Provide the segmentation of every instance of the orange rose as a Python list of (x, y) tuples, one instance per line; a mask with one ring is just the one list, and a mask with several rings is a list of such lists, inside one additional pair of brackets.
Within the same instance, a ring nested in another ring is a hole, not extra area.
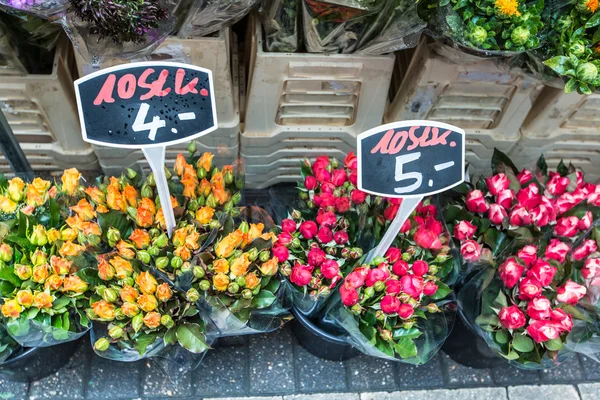
[(151, 237), (150, 239), (150, 235), (146, 230), (142, 229), (135, 229), (132, 233), (129, 238), (135, 245), (138, 249), (144, 249), (148, 247), (150, 243)]
[(165, 229), (166, 229), (166, 224), (164, 219), (164, 215), (162, 209), (159, 209), (156, 214), (155, 218), (155, 222), (160, 228)]
[(25, 307), (30, 307), (33, 303), (33, 297), (32, 293), (30, 289), (25, 289), (27, 290), (19, 290), (17, 293), (17, 302), (21, 305)]
[(201, 224), (209, 224), (215, 212), (216, 211), (212, 208), (208, 206), (203, 206), (198, 209), (195, 216), (196, 220)]
[(40, 284), (45, 282), (49, 275), (49, 265), (47, 264), (41, 264), (43, 265), (38, 265), (33, 268), (32, 277), (33, 281)]
[(252, 290), (260, 283), (260, 281), (254, 272), (250, 272), (252, 273), (248, 273), (245, 277), (246, 284), (245, 287)]
[(123, 194), (126, 200), (128, 205), (132, 207), (136, 207), (137, 205), (138, 192), (137, 191), (133, 186), (129, 185), (127, 185), (123, 190)]
[(200, 247), (199, 240), (200, 242), (200, 233), (198, 232), (192, 227), (192, 228), (189, 233), (185, 240), (185, 245), (191, 250), (198, 250)]
[(188, 198), (194, 199), (197, 197), (196, 192), (198, 184), (198, 180), (196, 176), (191, 174), (186, 174), (180, 181), (184, 187), (183, 191), (183, 195)]
[(217, 273), (222, 273), (227, 274), (229, 271), (229, 264), (227, 260), (225, 259), (218, 259), (213, 262), (213, 270)]
[(158, 305), (158, 301), (157, 300), (153, 295), (149, 294), (143, 294), (138, 297), (137, 302), (137, 303), (142, 310), (146, 312), (150, 312), (156, 309)]
[(221, 291), (225, 291), (227, 288), (230, 281), (227, 275), (226, 275), (222, 273), (217, 273), (213, 278), (213, 284), (216, 290)]
[(271, 240), (272, 244), (274, 244), (277, 240), (277, 236), (272, 232), (267, 232), (269, 233), (262, 234), (260, 237), (261, 239), (266, 240)]
[(33, 300), (33, 306), (40, 309), (50, 308), (52, 307), (53, 297), (49, 293), (45, 292), (38, 292), (34, 295)]
[(118, 279), (124, 279), (128, 277), (133, 273), (133, 269), (131, 263), (120, 256), (116, 256), (110, 260), (110, 264), (111, 264), (115, 271), (115, 275), (116, 275)]
[(77, 230), (76, 230), (72, 228), (64, 228), (61, 232), (61, 240), (66, 241), (73, 241), (77, 239), (78, 234)]
[(114, 271), (113, 267), (109, 264), (107, 260), (103, 258), (99, 258), (101, 259), (98, 259), (98, 277), (103, 280), (106, 281), (111, 281), (114, 276), (115, 271)]
[(65, 275), (69, 273), (71, 269), (72, 265), (72, 262), (63, 258), (58, 257), (56, 256), (52, 256), (50, 261), (55, 274), (60, 275)]
[(88, 221), (96, 217), (96, 213), (92, 204), (91, 204), (85, 199), (81, 199), (76, 206), (69, 207), (70, 209), (76, 213), (82, 221)]
[(73, 215), (75, 216), (68, 217), (65, 222), (68, 226), (74, 230), (81, 230), (82, 228), (83, 220), (77, 215)]
[(27, 185), (27, 190), (26, 194), (27, 204), (33, 206), (37, 206), (45, 204), (45, 193), (51, 185), (51, 182), (44, 180), (40, 178), (35, 178), (31, 183)]
[(112, 304), (104, 300), (99, 300), (101, 301), (94, 302), (91, 307), (93, 312), (95, 313), (98, 318), (109, 321), (115, 319), (115, 306)]
[(80, 245), (75, 244), (71, 242), (64, 242), (59, 251), (59, 254), (64, 257), (69, 256), (76, 256), (81, 252), (85, 250), (85, 247)]
[(176, 247), (181, 246), (185, 243), (186, 238), (188, 234), (188, 230), (187, 227), (183, 227), (178, 229), (173, 233), (172, 242)]
[(156, 208), (154, 203), (151, 199), (147, 198), (142, 198), (138, 206), (137, 211), (137, 221), (138, 226), (147, 228), (151, 226), (153, 222), (156, 212)]
[(61, 287), (63, 283), (63, 279), (60, 275), (52, 274), (54, 275), (50, 275), (45, 281), (44, 283), (44, 287), (47, 291), (48, 289), (55, 290), (59, 290)]
[(242, 243), (244, 234), (240, 230), (236, 230), (228, 235), (224, 238), (216, 245), (215, 252), (216, 255), (221, 258), (225, 258), (229, 257), (238, 246)]
[(159, 313), (155, 312), (150, 312), (144, 316), (143, 321), (145, 325), (149, 328), (154, 329), (159, 327), (160, 325), (161, 317)]
[(156, 290), (156, 295), (159, 301), (163, 302), (167, 302), (172, 296), (172, 292), (168, 284), (167, 283), (163, 283), (159, 285), (158, 286)]
[(117, 250), (120, 256), (125, 257), (125, 258), (130, 259), (134, 258), (135, 256), (134, 246), (122, 240), (120, 240), (116, 245)]
[(225, 204), (229, 199), (230, 197), (228, 192), (227, 192), (222, 184), (219, 185), (213, 184), (211, 188), (212, 192), (213, 195), (216, 201), (221, 205)]
[(107, 190), (106, 202), (109, 208), (121, 211), (126, 213), (127, 206), (127, 202), (124, 195), (121, 192), (119, 188), (119, 180), (115, 177), (110, 177), (110, 183), (106, 190)]
[(184, 246), (180, 246), (175, 249), (174, 254), (175, 256), (179, 257), (183, 260), (189, 260), (191, 257), (191, 250)]
[(1, 195), (0, 196), (0, 210), (5, 213), (12, 213), (16, 210), (17, 206), (17, 203), (13, 201), (9, 198), (5, 196)]
[(233, 261), (230, 266), (230, 272), (237, 277), (245, 275), (249, 266), (251, 262), (248, 257), (248, 253), (244, 253), (241, 257), (239, 257), (234, 260)]
[(138, 292), (134, 287), (130, 286), (125, 286), (121, 289), (120, 294), (120, 296), (123, 302), (128, 303), (126, 302), (133, 303), (136, 301), (139, 296)]
[(84, 235), (88, 236), (93, 235), (99, 236), (101, 235), (101, 231), (100, 227), (97, 223), (91, 222), (83, 222), (82, 225), (81, 229)]
[(178, 176), (182, 176), (184, 171), (185, 167), (188, 163), (187, 163), (183, 154), (179, 153), (176, 158), (176, 160), (174, 166), (174, 171)]
[(63, 283), (63, 287), (62, 291), (70, 291), (79, 294), (84, 293), (88, 289), (88, 285), (82, 279), (75, 275), (71, 275), (64, 278)]
[(102, 205), (98, 205), (96, 209), (97, 213), (103, 214), (104, 213), (108, 213), (110, 211), (106, 206)]
[(157, 282), (150, 272), (141, 272), (136, 278), (136, 283), (140, 289), (142, 293), (147, 294), (152, 294), (156, 292), (157, 286)]
[(46, 231), (46, 232), (48, 240), (50, 243), (54, 243), (55, 242), (61, 238), (61, 232), (54, 228), (52, 228)]
[(81, 175), (77, 169), (73, 168), (64, 171), (64, 172), (61, 178), (62, 182), (62, 190), (68, 194), (73, 196), (78, 186)]
[(204, 177), (200, 183), (197, 189), (197, 191), (198, 195), (206, 197), (210, 194), (211, 190), (211, 185), (209, 181), (205, 178)]
[(132, 318), (140, 312), (139, 308), (136, 303), (130, 302), (126, 302), (122, 305), (121, 309), (124, 315), (128, 317), (128, 318)]
[(85, 192), (92, 201), (98, 205), (100, 204), (104, 204), (106, 201), (106, 196), (104, 192), (103, 192), (99, 189), (96, 187), (90, 186), (85, 189)]
[(278, 260), (275, 256), (269, 260), (261, 265), (260, 268), (261, 273), (265, 276), (272, 276), (276, 274), (278, 270)]
[(18, 303), (16, 300), (8, 300), (2, 305), (2, 309), (1, 310), (3, 315), (7, 318), (15, 318), (15, 319), (19, 317), (22, 310), (22, 307)]
[(250, 240), (251, 242), (259, 237), (260, 237), (264, 229), (264, 225), (263, 223), (260, 223), (256, 224), (250, 224), (249, 234)]
[(212, 168), (212, 163), (214, 156), (215, 155), (209, 152), (206, 152), (202, 154), (202, 155), (199, 159), (196, 164), (198, 168), (204, 168), (205, 171), (209, 173)]

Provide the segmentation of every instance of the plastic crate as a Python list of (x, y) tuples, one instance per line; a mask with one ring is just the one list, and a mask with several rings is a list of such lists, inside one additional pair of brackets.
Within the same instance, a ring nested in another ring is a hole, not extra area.
[[(346, 152), (355, 148), (357, 135), (382, 123), (394, 62), (394, 56), (361, 56), (350, 54), (269, 53), (263, 50), (263, 34), (258, 18), (250, 18), (246, 59), (249, 63), (249, 69), (244, 128), (240, 140), (240, 151), (247, 170), (246, 182), (249, 187), (265, 187), (267, 181), (261, 182), (258, 174), (255, 181), (249, 174), (250, 170), (263, 170), (273, 175), (272, 165), (278, 158), (290, 153), (311, 154), (326, 151), (330, 148), (336, 148)], [(295, 181), (297, 177), (284, 174), (277, 178), (277, 182)]]
[[(59, 171), (67, 168), (76, 167), (82, 170), (98, 170), (97, 159), (91, 146), (82, 139), (77, 111), (72, 75), (73, 51), (70, 41), (63, 37), (57, 44), (51, 73), (47, 75), (35, 74), (10, 75), (8, 76), (0, 75), (0, 107), (31, 165), (34, 171)], [(11, 173), (10, 166), (4, 156), (0, 155), (0, 172)]]
[(466, 159), (474, 173), (487, 172), (494, 147), (508, 153), (517, 143), (520, 138), (519, 130), (543, 87), (539, 82), (513, 74), (500, 68), (495, 61), (461, 57), (460, 63), (451, 62), (451, 57), (456, 51), (438, 43), (429, 43), (424, 37), (419, 44), (406, 71), (401, 67), (402, 82), (386, 113), (385, 122), (391, 122), (403, 120), (425, 119), (448, 123), (463, 128), (466, 132)]
[(543, 153), (550, 167), (556, 167), (562, 158), (565, 163), (571, 162), (586, 173), (586, 179), (597, 183), (600, 179), (600, 95), (596, 94), (586, 96), (582, 96), (575, 93), (566, 94), (560, 89), (546, 87), (543, 91), (521, 128), (521, 139), (515, 148), (511, 151), (510, 156), (523, 165), (532, 164)]

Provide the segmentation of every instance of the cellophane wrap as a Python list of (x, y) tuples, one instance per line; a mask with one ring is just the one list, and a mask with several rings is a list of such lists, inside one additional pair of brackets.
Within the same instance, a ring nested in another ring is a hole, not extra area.
[(222, 29), (235, 23), (248, 14), (253, 7), (258, 3), (258, 0), (196, 0), (192, 5), (188, 12), (187, 17), (178, 33), (179, 37), (202, 37)]
[(264, 2), (262, 9), (262, 25), (265, 32), (265, 38), (266, 50), (270, 52), (298, 52), (301, 40), (301, 29), (300, 24), (302, 0), (270, 0)]
[(0, 6), (5, 7), (11, 10), (26, 12), (42, 18), (51, 18), (63, 12), (69, 7), (69, 0), (0, 0)]
[(0, 323), (0, 365), (1, 365), (14, 354), (15, 354), (22, 348), (8, 333), (5, 328), (4, 324)]

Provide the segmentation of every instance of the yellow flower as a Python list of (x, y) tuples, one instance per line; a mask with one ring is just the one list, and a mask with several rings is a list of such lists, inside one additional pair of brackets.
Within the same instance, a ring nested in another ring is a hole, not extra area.
[(96, 209), (97, 213), (104, 214), (102, 213), (106, 213), (110, 211), (106, 206), (102, 205), (98, 205)]
[(157, 282), (150, 272), (145, 271), (140, 273), (136, 278), (136, 284), (144, 294), (154, 294), (157, 288)]
[(180, 246), (175, 249), (174, 254), (175, 256), (179, 257), (183, 260), (189, 260), (191, 257), (191, 253), (190, 249), (184, 246)]
[(153, 295), (149, 294), (143, 294), (138, 297), (137, 302), (137, 303), (142, 310), (146, 312), (150, 312), (155, 310), (156, 309), (158, 305), (158, 301), (157, 300)]
[(46, 233), (47, 237), (49, 242), (52, 243), (56, 242), (57, 240), (61, 238), (61, 232), (54, 228), (52, 228), (46, 231)]
[(130, 286), (125, 286), (121, 289), (120, 294), (120, 296), (124, 303), (128, 303), (126, 302), (132, 303), (136, 301), (139, 296), (138, 292), (134, 287)]
[(72, 265), (72, 262), (66, 259), (58, 257), (53, 255), (50, 261), (55, 274), (60, 275), (65, 275), (69, 273)]
[(62, 187), (63, 191), (70, 195), (74, 194), (78, 186), (81, 175), (76, 168), (72, 168), (64, 171), (64, 172), (61, 178), (63, 186)]
[(163, 283), (159, 285), (158, 286), (156, 290), (156, 295), (159, 301), (163, 302), (167, 302), (172, 296), (172, 292), (168, 284), (167, 283)]
[(257, 276), (254, 272), (250, 272), (252, 273), (249, 273), (245, 276), (246, 288), (250, 289), (254, 289), (260, 282), (260, 281)]
[(78, 235), (78, 233), (76, 229), (70, 228), (64, 228), (61, 232), (61, 240), (66, 241), (72, 241), (76, 239)]
[(190, 231), (185, 239), (185, 246), (191, 250), (196, 250), (200, 248), (199, 239), (200, 241), (200, 234), (191, 225), (191, 227)]
[(124, 315), (130, 318), (132, 318), (139, 313), (139, 308), (136, 303), (130, 302), (126, 302), (122, 305), (121, 309)]
[(123, 190), (123, 194), (129, 206), (134, 207), (136, 207), (138, 194), (136, 189), (132, 186), (131, 185), (127, 185)]
[(599, 4), (598, 0), (588, 0), (586, 3), (586, 7), (589, 12), (591, 13), (595, 13), (598, 8)]
[(225, 291), (227, 288), (229, 283), (229, 279), (226, 274), (221, 273), (217, 273), (213, 278), (213, 284), (216, 290), (221, 291)]
[(506, 16), (512, 17), (513, 16), (518, 17), (522, 15), (518, 10), (519, 5), (518, 0), (496, 0), (495, 3), (496, 7), (500, 13)]
[(213, 262), (213, 270), (217, 273), (223, 273), (225, 274), (229, 272), (229, 264), (227, 260), (225, 259), (218, 259)]
[(237, 247), (241, 245), (244, 235), (240, 230), (236, 230), (228, 235), (224, 238), (216, 245), (215, 252), (216, 256), (222, 258), (226, 258), (230, 256)]
[(75, 275), (72, 275), (65, 278), (63, 282), (63, 286), (62, 291), (69, 291), (80, 294), (85, 292), (88, 288), (87, 283), (82, 280), (82, 279)]
[(266, 240), (271, 240), (273, 244), (277, 241), (277, 236), (272, 232), (267, 232), (269, 233), (262, 234), (260, 237), (261, 239)]
[(14, 300), (9, 300), (4, 303), (1, 310), (4, 317), (9, 318), (17, 318), (19, 317), (22, 310), (22, 308), (20, 304), (18, 304), (17, 300), (12, 299)]
[(278, 270), (278, 260), (275, 256), (269, 260), (261, 265), (260, 268), (261, 273), (265, 276), (272, 276), (276, 274)]
[(150, 312), (144, 316), (143, 321), (145, 325), (149, 328), (154, 329), (159, 327), (160, 326), (161, 318), (160, 314), (156, 312)]
[(33, 306), (40, 309), (49, 308), (53, 307), (52, 306), (53, 298), (49, 293), (45, 292), (39, 292), (34, 295), (33, 302)]
[(40, 284), (45, 282), (49, 275), (49, 265), (47, 264), (41, 264), (43, 265), (38, 265), (33, 268), (32, 277), (33, 281)]
[(39, 248), (38, 248), (31, 254), (30, 259), (30, 260), (34, 266), (45, 264), (48, 262), (46, 253)]
[(30, 307), (33, 303), (33, 295), (30, 289), (27, 289), (23, 290), (19, 290), (17, 293), (17, 302), (21, 305), (25, 307)]
[(92, 201), (99, 205), (100, 204), (104, 204), (106, 201), (106, 196), (104, 192), (103, 191), (96, 187), (90, 186), (85, 189), (85, 192)]
[(75, 230), (82, 230), (82, 228), (83, 220), (77, 215), (73, 215), (75, 216), (68, 217), (65, 222), (71, 228)]
[(51, 183), (38, 177), (34, 179), (31, 183), (27, 185), (27, 189), (26, 196), (28, 205), (37, 206), (44, 204), (45, 200), (45, 196), (44, 195), (47, 189), (50, 187)]
[(115, 306), (112, 304), (104, 300), (99, 300), (101, 301), (94, 302), (91, 307), (93, 312), (101, 319), (106, 320), (113, 320), (115, 317)]
[(146, 230), (142, 229), (135, 229), (132, 233), (129, 238), (135, 245), (138, 249), (144, 249), (149, 246), (150, 242), (150, 235)]
[(115, 270), (115, 274), (118, 279), (125, 279), (133, 273), (133, 269), (131, 263), (120, 256), (116, 256), (110, 260), (110, 264), (112, 265)]
[(17, 206), (17, 204), (8, 197), (1, 195), (0, 196), (0, 210), (5, 213), (12, 213), (16, 210)]
[(44, 288), (47, 289), (57, 290), (61, 287), (63, 283), (63, 278), (58, 275), (54, 274), (54, 275), (49, 276), (44, 283)]
[(239, 257), (234, 260), (233, 261), (230, 266), (230, 272), (237, 277), (245, 275), (247, 271), (248, 267), (251, 263), (246, 252), (241, 257)]
[(260, 223), (256, 224), (250, 224), (249, 234), (251, 241), (261, 236), (264, 229), (264, 225), (263, 223)]
[(142, 198), (138, 206), (137, 211), (137, 222), (138, 226), (147, 228), (151, 226), (153, 222), (154, 216), (156, 212), (156, 208), (154, 203), (151, 199), (147, 198)]
[(183, 227), (178, 229), (173, 233), (172, 242), (176, 247), (184, 245), (188, 232), (187, 227)]
[(212, 163), (214, 156), (215, 155), (209, 152), (204, 152), (197, 162), (197, 167), (200, 168), (204, 168), (205, 172), (210, 172), (210, 171), (212, 167)]
[(9, 181), (9, 184), (7, 189), (8, 197), (15, 202), (19, 202), (23, 197), (24, 192), (25, 184), (21, 178), (15, 177)]
[(201, 224), (209, 224), (215, 212), (216, 211), (212, 208), (208, 206), (204, 206), (199, 208), (196, 212), (196, 216), (195, 217), (197, 221)]
[(93, 206), (85, 199), (81, 199), (76, 206), (70, 207), (70, 209), (76, 213), (81, 220), (85, 221), (89, 221), (95, 217), (96, 217), (96, 213)]
[(85, 247), (80, 245), (75, 244), (71, 242), (64, 242), (60, 249), (59, 250), (59, 254), (64, 257), (67, 256), (75, 256), (79, 254), (81, 252), (85, 250)]

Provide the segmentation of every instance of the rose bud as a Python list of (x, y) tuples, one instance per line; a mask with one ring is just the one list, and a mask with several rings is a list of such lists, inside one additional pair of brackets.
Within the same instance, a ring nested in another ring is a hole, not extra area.
[(327, 169), (320, 169), (315, 172), (315, 176), (318, 182), (323, 183), (332, 181), (331, 180), (331, 175)]
[(31, 266), (29, 265), (19, 264), (15, 264), (14, 267), (14, 272), (20, 280), (25, 281), (29, 279), (32, 275), (33, 270)]
[(586, 292), (586, 288), (583, 286), (576, 283), (569, 279), (563, 286), (558, 287), (556, 292), (557, 294), (556, 298), (558, 302), (566, 303), (572, 305), (577, 304), (579, 300), (585, 296)]
[(349, 210), (351, 205), (350, 201), (351, 200), (346, 197), (339, 197), (335, 199), (335, 208), (337, 212), (341, 214), (345, 213)]
[(401, 257), (401, 250), (395, 247), (390, 247), (387, 251), (385, 255), (385, 257), (390, 264), (396, 263)]
[(357, 268), (349, 274), (344, 281), (344, 285), (350, 288), (357, 289), (364, 285), (367, 277), (370, 271), (368, 267), (361, 267)]
[(407, 274), (409, 270), (409, 265), (406, 261), (402, 260), (398, 260), (400, 261), (395, 262), (392, 267), (392, 272), (399, 277), (403, 276)]
[(418, 228), (413, 237), (413, 239), (418, 246), (425, 249), (439, 250), (442, 246), (441, 242), (438, 235), (437, 235), (431, 230), (424, 228)]
[(336, 187), (333, 183), (329, 182), (323, 182), (321, 185), (320, 189), (321, 193), (328, 193), (332, 194), (336, 191)]
[(48, 243), (48, 239), (47, 237), (45, 228), (41, 225), (36, 225), (33, 229), (33, 230), (30, 237), (29, 236), (29, 240), (33, 245), (38, 246), (43, 246), (47, 244)]
[(509, 307), (503, 307), (500, 311), (498, 316), (500, 324), (507, 329), (518, 329), (526, 325), (526, 318), (522, 311), (516, 306), (514, 305)]
[(340, 268), (338, 264), (335, 260), (330, 260), (328, 259), (323, 262), (321, 266), (321, 272), (326, 279), (332, 279), (337, 276), (339, 275), (340, 269)]
[(406, 233), (410, 231), (411, 227), (411, 223), (410, 219), (407, 219), (400, 229), (400, 233)]
[(600, 276), (600, 259), (596, 258), (590, 258), (585, 261), (584, 266), (581, 270), (582, 275), (585, 279), (589, 279), (594, 278), (598, 276)]
[(593, 221), (593, 216), (591, 212), (587, 211), (582, 217), (579, 221), (578, 225), (578, 229), (582, 231), (589, 229)]
[(570, 183), (570, 179), (567, 177), (561, 177), (558, 173), (554, 173), (546, 184), (546, 189), (554, 196), (559, 196), (563, 194), (567, 189)]
[(598, 250), (597, 244), (596, 244), (595, 240), (589, 239), (584, 241), (582, 245), (575, 249), (572, 254), (573, 259), (578, 261), (585, 259), (590, 255)]
[(335, 214), (331, 211), (326, 211), (322, 209), (320, 209), (317, 214), (316, 221), (319, 226), (323, 226), (331, 228), (335, 224), (337, 219)]
[(386, 293), (394, 295), (399, 294), (401, 291), (401, 284), (398, 280), (392, 279), (385, 281), (386, 291)]
[(495, 196), (499, 194), (502, 191), (509, 188), (510, 182), (507, 176), (503, 173), (500, 173), (485, 179), (487, 187), (490, 193)]
[(364, 203), (365, 200), (368, 194), (357, 189), (354, 189), (350, 194), (350, 196), (352, 203), (358, 205)]
[(519, 284), (519, 299), (524, 300), (530, 300), (537, 297), (541, 295), (542, 291), (542, 287), (538, 280), (528, 276), (523, 279)]
[(556, 339), (560, 336), (559, 332), (551, 321), (543, 320), (530, 320), (529, 325), (527, 328), (527, 332), (536, 343), (541, 343), (550, 340)]
[(566, 243), (564, 243), (558, 239), (554, 238), (555, 239), (551, 239), (546, 249), (545, 258), (555, 260), (562, 264), (565, 260), (570, 248)]
[(539, 282), (543, 287), (550, 285), (557, 271), (556, 267), (552, 266), (547, 262), (539, 258), (536, 262), (527, 273), (527, 276), (533, 278)]
[(465, 261), (474, 262), (480, 259), (481, 253), (481, 249), (480, 244), (473, 240), (465, 240), (461, 245), (460, 251), (462, 256)]
[(330, 228), (326, 227), (321, 227), (318, 231), (317, 235), (317, 239), (319, 242), (324, 244), (329, 243), (334, 240), (333, 239), (333, 234)]
[(520, 184), (523, 185), (533, 179), (533, 176), (531, 172), (526, 169), (523, 169), (517, 176), (517, 178)]
[(423, 294), (427, 296), (432, 296), (436, 293), (438, 289), (438, 285), (436, 285), (433, 281), (429, 281), (425, 283), (423, 290)]
[(285, 246), (286, 246), (292, 242), (293, 240), (293, 238), (291, 234), (287, 232), (282, 232), (277, 238), (277, 242), (282, 245)]
[(556, 200), (555, 204), (555, 208), (559, 214), (564, 214), (576, 205), (581, 202), (582, 199), (579, 198), (570, 193), (565, 193)]
[(470, 222), (465, 220), (464, 220), (457, 223), (454, 228), (454, 237), (459, 240), (462, 241), (470, 239), (473, 237), (477, 229), (477, 227)]
[(382, 299), (380, 303), (381, 309), (384, 313), (388, 314), (392, 314), (397, 313), (400, 307), (400, 303), (399, 299), (393, 296), (389, 295), (385, 295)]
[(317, 179), (313, 176), (309, 176), (311, 175), (307, 176), (306, 177), (304, 181), (304, 187), (308, 190), (314, 190), (316, 189), (318, 184)]
[(111, 338), (116, 339), (118, 339), (122, 337), (123, 333), (123, 328), (117, 325), (112, 325), (108, 330), (108, 334)]
[(565, 217), (558, 220), (556, 225), (554, 229), (555, 234), (559, 236), (567, 237), (571, 237), (575, 236), (578, 232), (578, 228), (579, 220), (576, 216), (572, 216), (568, 217)]
[[(567, 314), (562, 310), (561, 309), (557, 309), (552, 312), (552, 321), (555, 322), (555, 327), (559, 332), (559, 334), (565, 332), (570, 332), (572, 329), (574, 325), (572, 320), (572, 316)], [(563, 314), (564, 314), (564, 318), (560, 320), (555, 320), (554, 318), (555, 312), (559, 312)]]
[(527, 267), (531, 267), (535, 262), (537, 259), (537, 252), (538, 250), (536, 246), (531, 245), (527, 245), (521, 249), (517, 252), (517, 257), (523, 261)]
[(291, 234), (295, 232), (296, 230), (296, 223), (294, 220), (290, 219), (284, 219), (281, 224), (281, 227), (283, 231), (288, 233)]
[(384, 211), (383, 215), (384, 219), (388, 221), (392, 221), (395, 217), (399, 209), (399, 205), (394, 205), (387, 207)]
[(159, 327), (161, 322), (161, 315), (157, 312), (153, 311), (148, 313), (143, 317), (143, 322), (147, 327), (151, 329), (155, 329)]
[(20, 290), (17, 292), (16, 299), (19, 304), (25, 307), (30, 307), (33, 303), (33, 295), (30, 289), (26, 289), (24, 290)]
[(528, 303), (527, 308), (527, 315), (531, 318), (537, 320), (547, 319), (550, 318), (552, 309), (550, 300), (542, 296), (533, 299)]
[(413, 316), (414, 312), (414, 308), (410, 305), (405, 303), (403, 303), (399, 305), (397, 313), (400, 318), (403, 319), (407, 319)]
[(529, 213), (526, 208), (520, 205), (516, 205), (511, 211), (509, 215), (509, 222), (511, 226), (525, 226), (531, 224), (531, 217)]
[(313, 221), (304, 221), (300, 226), (299, 230), (302, 236), (306, 239), (312, 239), (317, 233), (318, 229), (317, 224)]
[(402, 286), (402, 291), (410, 296), (415, 299), (419, 298), (423, 291), (424, 282), (422, 277), (411, 275), (406, 275), (399, 278)]
[(489, 207), (488, 213), (488, 217), (492, 223), (497, 225), (501, 225), (504, 220), (508, 215), (506, 211), (503, 207), (498, 204), (491, 204)]
[(340, 297), (343, 304), (348, 307), (353, 307), (351, 306), (357, 305), (359, 298), (358, 293), (356, 289), (350, 288), (346, 288), (346, 286), (345, 285), (341, 285), (339, 291), (340, 293)]
[(193, 303), (199, 300), (200, 296), (199, 291), (194, 288), (190, 288), (186, 293), (186, 300)]
[(338, 187), (343, 185), (347, 180), (347, 176), (346, 171), (345, 171), (341, 169), (337, 169), (332, 172), (331, 181), (334, 185)]
[(171, 328), (175, 325), (173, 320), (171, 316), (166, 314), (161, 316), (160, 323), (162, 325), (169, 329)]
[(413, 273), (418, 276), (423, 276), (427, 274), (429, 267), (426, 261), (418, 260), (413, 263), (412, 268)]
[(312, 267), (317, 267), (321, 266), (321, 265), (326, 258), (326, 255), (324, 251), (319, 248), (315, 247), (310, 250), (307, 255), (307, 260), (308, 264)]
[(539, 205), (541, 201), (541, 197), (539, 194), (539, 189), (537, 185), (533, 183), (526, 187), (527, 188), (522, 189), (518, 192), (516, 196), (519, 203), (528, 210), (530, 210)]
[(484, 197), (484, 193), (479, 190), (474, 190), (469, 192), (466, 198), (466, 205), (468, 210), (475, 213), (483, 213), (487, 211), (489, 207)]
[(107, 338), (99, 338), (94, 344), (94, 350), (102, 352), (108, 350), (110, 343)]
[(292, 269), (290, 276), (290, 281), (296, 285), (301, 287), (306, 286), (309, 284), (312, 278), (312, 273), (310, 267), (304, 265), (296, 264)]
[(163, 302), (167, 302), (172, 296), (172, 291), (167, 283), (163, 283), (159, 285), (158, 286), (156, 290), (156, 296), (159, 301)]
[[(383, 282), (389, 278), (390, 274), (386, 266), (382, 266), (384, 267), (379, 267), (371, 269), (368, 273), (365, 283), (367, 287), (373, 286), (378, 282)], [(384, 290), (382, 286), (380, 290)]]
[(289, 253), (288, 249), (284, 246), (280, 245), (274, 245), (272, 249), (273, 256), (277, 258), (280, 263), (287, 261), (289, 257)]
[(7, 243), (4, 243), (0, 244), (0, 261), (7, 263), (11, 261), (13, 256), (13, 249)]
[(334, 235), (334, 239), (337, 244), (342, 245), (347, 243), (349, 239), (348, 235), (345, 231), (341, 230), (339, 231), (337, 231)]
[(502, 280), (507, 288), (511, 289), (517, 284), (525, 269), (525, 267), (519, 264), (515, 258), (511, 257), (502, 263), (498, 268), (498, 272)]
[(512, 206), (515, 199), (515, 195), (512, 189), (506, 189), (502, 191), (497, 195), (497, 203), (506, 209), (510, 209)]

